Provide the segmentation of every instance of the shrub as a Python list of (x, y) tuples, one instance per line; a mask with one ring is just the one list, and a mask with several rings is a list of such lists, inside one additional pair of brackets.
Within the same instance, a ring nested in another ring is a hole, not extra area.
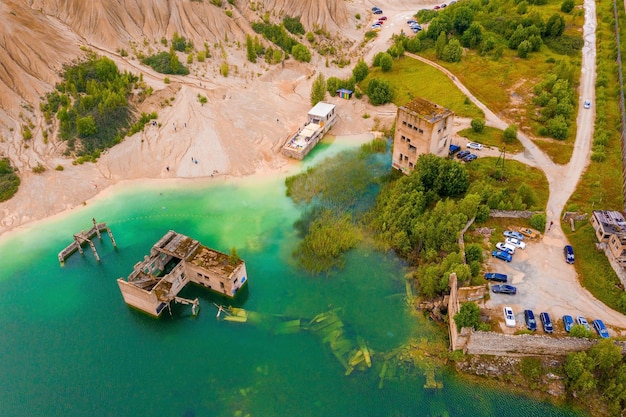
[(364, 61), (360, 60), (355, 66), (352, 72), (353, 75), (356, 83), (360, 82), (366, 78), (369, 72), (368, 66), (367, 65)]
[(546, 215), (544, 214), (535, 214), (530, 218), (529, 222), (532, 228), (533, 228), (540, 231), (545, 230), (546, 224)]
[(305, 46), (301, 44), (297, 44), (292, 47), (291, 53), (295, 59), (301, 62), (310, 62), (311, 58), (311, 54), (308, 48)]
[(463, 327), (470, 327), (475, 329), (481, 324), (480, 317), (480, 308), (473, 302), (465, 302), (461, 307), (459, 311), (454, 315), (454, 319), (459, 332)]
[(57, 165), (57, 168), (56, 166), (55, 170), (60, 171), (64, 171), (64, 167), (61, 165)]
[(485, 127), (485, 121), (481, 119), (472, 119), (470, 125), (474, 132), (479, 133), (483, 132), (483, 131)]
[(369, 96), (370, 102), (374, 105), (380, 105), (389, 102), (393, 101), (393, 91), (390, 84), (387, 80), (381, 80), (373, 78), (369, 83), (367, 89), (367, 95)]
[(220, 74), (225, 77), (228, 77), (229, 73), (229, 68), (228, 64), (229, 63), (223, 62), (220, 67)]
[(46, 170), (46, 169), (39, 161), (36, 166), (32, 169), (33, 173), (37, 174), (41, 174), (45, 172)]
[(565, 13), (570, 13), (574, 8), (574, 1), (572, 0), (563, 0), (562, 4), (561, 5), (561, 11)]
[(517, 127), (514, 125), (509, 125), (503, 132), (502, 138), (505, 143), (509, 144), (513, 142), (514, 142), (517, 137)]
[(11, 198), (17, 191), (19, 187), (20, 183), (20, 179), (16, 173), (15, 169), (11, 165), (10, 159), (5, 157), (0, 159), (0, 202), (5, 201)]
[(175, 51), (163, 52), (144, 58), (141, 62), (144, 64), (149, 66), (159, 73), (166, 74), (188, 75), (190, 70), (179, 61)]
[(384, 52), (381, 56), (379, 61), (381, 69), (383, 72), (387, 72), (391, 71), (393, 64), (393, 59), (390, 54)]
[(283, 22), (285, 29), (291, 33), (297, 35), (304, 35), (305, 33), (304, 27), (300, 21), (300, 17), (296, 17), (294, 18), (287, 16), (283, 19)]

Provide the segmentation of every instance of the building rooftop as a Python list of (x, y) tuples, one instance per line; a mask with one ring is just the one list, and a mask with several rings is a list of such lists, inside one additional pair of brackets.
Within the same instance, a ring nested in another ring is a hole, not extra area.
[(308, 113), (309, 115), (319, 117), (326, 117), (336, 106), (333, 104), (331, 104), (323, 102), (318, 102)]
[(422, 98), (417, 98), (402, 107), (406, 111), (414, 114), (430, 122), (431, 124), (443, 119), (453, 114), (452, 111)]
[(619, 234), (626, 233), (626, 221), (622, 213), (618, 211), (609, 211), (600, 210), (596, 211), (593, 211), (593, 215), (602, 226), (605, 232), (612, 234)]

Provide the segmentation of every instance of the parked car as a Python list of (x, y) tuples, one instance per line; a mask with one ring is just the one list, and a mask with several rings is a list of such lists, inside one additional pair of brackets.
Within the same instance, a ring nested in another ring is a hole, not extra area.
[(544, 332), (549, 334), (553, 333), (553, 325), (550, 318), (549, 314), (547, 312), (543, 312), (541, 313), (540, 314), (540, 320), (541, 320)]
[(514, 327), (516, 326), (516, 322), (515, 317), (513, 313), (513, 311), (511, 307), (505, 306), (503, 309), (505, 320), (505, 325), (508, 327)]
[(418, 22), (412, 19), (408, 19), (410, 20), (407, 20), (407, 24), (412, 25), (410, 24), (418, 23)]
[(379, 20), (383, 20), (381, 21), (387, 20), (387, 17), (386, 16), (383, 16), (379, 17)]
[(442, 5), (441, 3), (441, 8), (444, 8), (448, 6), (446, 5), (448, 4), (444, 3)]
[(372, 12), (375, 14), (381, 14), (384, 12), (380, 9), (378, 9)]
[(601, 338), (608, 338), (610, 337), (607, 329), (602, 320), (598, 319), (592, 321), (592, 323), (594, 328), (598, 334)]
[(504, 251), (512, 255), (514, 255), (515, 251), (515, 247), (511, 245), (507, 244), (503, 242), (499, 242), (496, 244), (496, 248), (499, 250)]
[(415, 27), (412, 27), (411, 29), (414, 33), (418, 33), (421, 29), (421, 28), (419, 29)]
[(505, 261), (507, 262), (511, 262), (512, 261), (512, 257), (509, 253), (502, 251), (497, 250), (492, 252), (492, 256)]
[(536, 319), (532, 310), (526, 309), (528, 310), (524, 310), (524, 316), (526, 325), (528, 330), (535, 331), (536, 331), (537, 327)]
[(497, 293), (515, 295), (517, 290), (515, 286), (510, 285), (506, 284), (497, 284), (492, 286), (492, 291), (493, 293)]
[(574, 263), (575, 258), (573, 249), (571, 245), (566, 245), (564, 248), (564, 252), (565, 258), (567, 263), (572, 264)]
[(573, 320), (572, 316), (568, 315), (564, 315), (563, 318), (563, 322), (565, 331), (569, 333), (574, 324), (574, 320)]
[(461, 150), (460, 146), (451, 144), (450, 146), (449, 144), (449, 154), (450, 156), (455, 154), (459, 152)]
[(482, 144), (473, 142), (469, 142), (468, 144), (467, 142), (467, 148), (475, 150), (482, 150), (483, 146)]
[(416, 23), (410, 25), (411, 28), (414, 29), (422, 30), (422, 28), (420, 24)]
[(437, 5), (432, 9), (437, 10), (441, 9), (442, 8), (438, 5)]
[(519, 232), (525, 236), (530, 238), (533, 239), (539, 237), (539, 233), (536, 231), (532, 229), (528, 228), (519, 228)]
[(504, 236), (509, 238), (513, 238), (517, 239), (521, 241), (524, 240), (524, 235), (516, 231), (506, 230), (503, 233)]
[(461, 159), (467, 156), (471, 153), (469, 150), (462, 150), (455, 156), (460, 159)]
[(525, 249), (526, 245), (524, 242), (518, 239), (514, 238), (506, 238), (505, 241), (506, 244), (512, 245), (516, 247), (521, 249)]
[(581, 315), (577, 316), (576, 321), (578, 324), (583, 326), (588, 330), (590, 331), (591, 330), (588, 322), (584, 316), (579, 316)]
[(506, 274), (491, 272), (484, 274), (485, 279), (500, 282), (506, 282), (508, 281), (508, 277)]
[(463, 158), (463, 162), (469, 163), (478, 158), (478, 156), (474, 154), (469, 154), (469, 155)]
[(584, 104), (584, 108), (587, 109), (589, 109), (591, 106), (591, 101), (589, 100), (585, 100)]

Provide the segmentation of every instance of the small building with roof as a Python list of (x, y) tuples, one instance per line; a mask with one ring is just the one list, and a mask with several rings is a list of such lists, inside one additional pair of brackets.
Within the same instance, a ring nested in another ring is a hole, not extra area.
[(337, 121), (337, 115), (334, 104), (319, 102), (308, 112), (308, 119), (304, 126), (292, 135), (289, 138), (282, 149), (282, 154), (288, 157), (301, 160), (317, 145), (324, 135)]
[(337, 90), (336, 89), (336, 94), (340, 97), (345, 99), (350, 100), (353, 94), (353, 92), (354, 91), (342, 88)]
[(188, 300), (177, 296), (189, 282), (193, 282), (226, 297), (234, 298), (247, 282), (247, 274), (245, 264), (242, 259), (206, 247), (196, 240), (171, 230), (170, 230), (153, 246), (149, 255), (135, 265), (133, 271), (126, 280), (120, 277), (117, 281), (124, 300), (130, 306), (156, 317), (160, 316), (165, 307), (170, 307), (170, 302), (175, 302), (197, 306), (197, 300)]
[(398, 108), (396, 117), (392, 161), (393, 168), (397, 169), (408, 175), (414, 168), (420, 154), (433, 154), (443, 157), (447, 157), (452, 136), (451, 128), (454, 121), (454, 113), (448, 109), (422, 98), (417, 98), (407, 104)]

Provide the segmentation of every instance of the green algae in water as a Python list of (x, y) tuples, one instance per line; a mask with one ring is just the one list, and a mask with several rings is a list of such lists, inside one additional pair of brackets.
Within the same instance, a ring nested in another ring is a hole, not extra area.
[[(0, 364), (0, 416), (57, 416), (80, 415), (115, 416), (277, 416), (286, 415), (309, 416), (331, 415), (352, 416), (575, 416), (574, 412), (498, 391), (460, 383), (452, 374), (442, 373), (443, 390), (423, 391), (425, 377), (419, 372), (401, 378), (403, 369), (395, 369), (396, 378), (385, 380), (382, 390), (378, 388), (381, 363), (377, 355), (391, 350), (416, 337), (433, 337), (433, 325), (410, 311), (403, 299), (406, 266), (397, 258), (362, 246), (347, 255), (345, 268), (326, 277), (314, 277), (296, 268), (290, 253), (298, 241), (292, 226), (301, 213), (284, 195), (284, 179), (244, 180), (209, 185), (120, 187), (112, 196), (71, 212), (71, 216), (38, 224), (1, 242), (0, 317), (2, 360)], [(262, 316), (306, 320), (331, 309), (337, 309), (350, 337), (361, 337), (373, 351), (373, 368), (344, 376), (344, 369), (327, 346), (313, 333), (273, 334), (271, 322), (255, 324), (216, 321), (213, 302), (221, 300), (199, 289), (189, 288), (192, 295), (200, 297), (201, 313), (193, 320), (187, 307), (175, 306), (173, 316), (155, 320), (125, 306), (115, 280), (130, 273), (134, 264), (149, 252), (151, 245), (170, 229), (190, 235), (211, 247), (228, 252), (233, 245), (247, 264), (250, 279), (247, 294), (235, 303)], [(103, 262), (97, 263), (90, 252), (72, 255), (62, 268), (55, 257), (77, 231), (88, 228), (92, 218), (109, 223), (119, 247), (115, 250), (106, 236), (95, 244)]]

